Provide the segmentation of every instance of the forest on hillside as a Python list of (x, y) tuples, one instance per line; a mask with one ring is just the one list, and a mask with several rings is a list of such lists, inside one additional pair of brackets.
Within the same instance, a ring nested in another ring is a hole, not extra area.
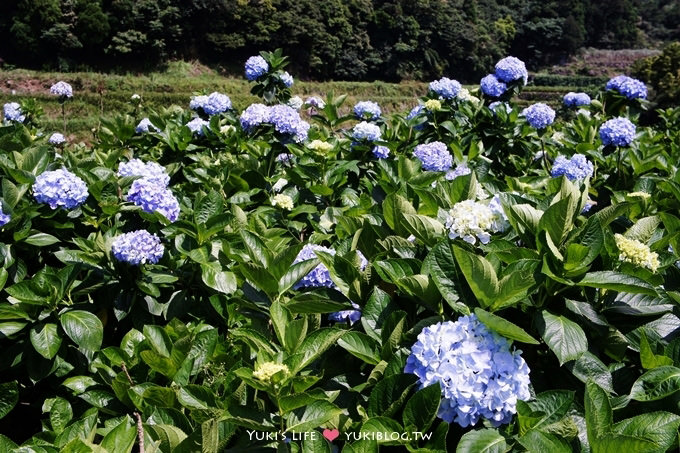
[(676, 0), (554, 0), (361, 0), (223, 0), (2, 0), (0, 6), (0, 62), (11, 67), (66, 70), (140, 70), (157, 68), (170, 59), (193, 59), (235, 70), (250, 55), (280, 47), (291, 57), (291, 69), (302, 78), (320, 80), (375, 80), (430, 79), (449, 73), (464, 81), (477, 81), (499, 57), (513, 53), (533, 68), (561, 62), (583, 47), (613, 49), (657, 46), (680, 38), (680, 2)]

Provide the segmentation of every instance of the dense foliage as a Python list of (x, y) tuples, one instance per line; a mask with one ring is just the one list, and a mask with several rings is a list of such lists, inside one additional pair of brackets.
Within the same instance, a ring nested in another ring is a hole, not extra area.
[(229, 66), (261, 50), (284, 46), (284, 51), (291, 56), (293, 70), (302, 77), (317, 79), (366, 80), (431, 79), (453, 70), (462, 81), (476, 81), (494, 61), (509, 52), (536, 66), (562, 60), (581, 47), (622, 48), (649, 45), (680, 38), (680, 7), (677, 2), (644, 0), (551, 0), (477, 0), (473, 1), (387, 0), (332, 0), (321, 2), (313, 0), (39, 0), (3, 0), (0, 4), (0, 58), (13, 65), (67, 70), (77, 68), (129, 69), (155, 66), (171, 58), (195, 59)]
[(650, 57), (637, 61), (634, 65), (632, 70), (636, 75), (649, 83), (655, 91), (655, 100), (660, 106), (669, 107), (680, 103), (680, 42), (674, 42), (665, 47), (663, 51), (660, 55)]
[[(621, 76), (591, 99), (556, 111), (541, 103), (520, 111), (511, 101), (524, 84), (521, 61), (506, 59), (488, 68), (507, 88), (498, 98), (486, 98), (479, 88), (470, 92), (451, 79), (434, 81), (412, 112), (386, 117), (368, 102), (346, 116), (345, 95), (298, 99), (281, 52), (265, 53), (248, 65), (253, 92), (263, 100), (238, 113), (223, 92), (208, 93), (186, 100), (187, 109), (137, 112), (143, 100), (134, 94), (129, 102), (135, 113), (104, 122), (98, 141), (91, 147), (66, 143), (40, 128), (38, 105), (27, 103), (7, 107), (0, 135), (1, 210), (0, 215), (0, 349), (0, 451), (128, 453), (143, 443), (145, 452), (292, 451), (341, 452), (414, 451), (424, 452), (537, 451), (667, 451), (678, 446), (680, 378), (680, 271), (677, 266), (680, 247), (679, 108), (666, 110), (655, 127), (641, 127), (636, 120), (647, 104), (638, 81)], [(66, 114), (78, 91), (62, 82), (52, 87)]]

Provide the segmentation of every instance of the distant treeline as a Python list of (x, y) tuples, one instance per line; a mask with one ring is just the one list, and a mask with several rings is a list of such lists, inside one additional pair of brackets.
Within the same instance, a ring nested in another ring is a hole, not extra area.
[(489, 71), (495, 61), (508, 54), (520, 57), (532, 68), (561, 61), (582, 47), (627, 48), (680, 39), (680, 1), (644, 0), (527, 0), (125, 0), (0, 0), (0, 57), (5, 64), (42, 69), (142, 70), (154, 68), (173, 58), (194, 59), (236, 70), (248, 56), (280, 47), (291, 57), (291, 71), (299, 77), (314, 79), (374, 80), (431, 79), (448, 73), (464, 81), (474, 81)]

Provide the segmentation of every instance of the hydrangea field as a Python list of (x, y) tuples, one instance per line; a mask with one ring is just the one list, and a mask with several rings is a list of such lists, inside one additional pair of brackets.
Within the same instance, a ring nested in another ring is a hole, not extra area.
[[(36, 103), (6, 103), (0, 135), (1, 210), (0, 215), (0, 452), (74, 453), (295, 452), (661, 452), (678, 450), (680, 420), (680, 175), (680, 107), (651, 114), (645, 83), (625, 76), (614, 77), (598, 93), (568, 93), (557, 110), (539, 102), (523, 109), (512, 105), (529, 78), (525, 64), (511, 56), (503, 59), (471, 90), (449, 77), (432, 82), (410, 112), (387, 115), (370, 99), (348, 106), (342, 93), (300, 99), (281, 52), (264, 52), (245, 61), (245, 76), (261, 101), (237, 112), (227, 93), (198, 93), (184, 105), (149, 112), (141, 96), (130, 93), (130, 112), (103, 121), (94, 145), (69, 143), (66, 131), (43, 130)], [(51, 91), (61, 102), (64, 119), (78, 91), (56, 79)]]

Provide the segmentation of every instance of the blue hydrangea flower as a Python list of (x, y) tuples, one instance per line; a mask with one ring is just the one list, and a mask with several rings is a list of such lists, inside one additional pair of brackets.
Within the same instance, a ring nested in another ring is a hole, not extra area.
[(187, 123), (186, 126), (195, 134), (204, 135), (203, 131), (203, 127), (208, 127), (210, 123), (206, 121), (201, 118), (197, 117)]
[(257, 79), (268, 72), (269, 68), (268, 64), (264, 58), (260, 56), (252, 56), (246, 61), (245, 66), (245, 72), (247, 80), (252, 81)]
[(384, 159), (388, 158), (390, 154), (390, 150), (387, 146), (377, 145), (373, 147), (372, 152), (373, 156), (378, 159)]
[(190, 101), (189, 105), (191, 110), (197, 111), (202, 108), (207, 104), (208, 100), (208, 96), (206, 95), (200, 95), (198, 96), (193, 96)]
[(283, 134), (291, 135), (296, 142), (303, 142), (307, 137), (310, 124), (303, 120), (301, 118), (298, 111), (287, 105), (278, 104), (269, 108), (269, 121), (273, 124), (276, 131)]
[[(311, 271), (293, 286), (293, 289), (298, 289), (308, 287), (323, 287), (332, 288), (336, 286), (331, 279), (329, 270), (324, 264), (320, 263)], [(320, 251), (335, 255), (335, 250), (322, 246), (310, 244), (306, 244), (298, 254), (293, 263), (294, 264), (299, 262), (316, 258), (315, 251)]]
[(419, 104), (412, 108), (406, 118), (408, 120), (410, 120), (414, 118), (423, 112), (424, 106), (423, 104)]
[(126, 199), (138, 206), (144, 211), (149, 213), (158, 212), (164, 216), (171, 222), (177, 221), (180, 211), (179, 203), (172, 193), (170, 189), (151, 180), (143, 178), (133, 181)]
[(525, 85), (526, 85), (528, 78), (528, 73), (524, 62), (515, 57), (509, 56), (498, 61), (495, 67), (495, 75), (499, 80), (507, 83), (522, 79)]
[(161, 259), (164, 253), (164, 248), (160, 239), (154, 234), (152, 234), (145, 230), (135, 231), (116, 236), (112, 245), (112, 252), (114, 257), (119, 261), (128, 263), (134, 265), (149, 263), (155, 264)]
[(571, 181), (584, 179), (592, 176), (594, 169), (593, 163), (587, 160), (585, 156), (581, 154), (575, 154), (569, 160), (560, 155), (555, 160), (551, 172), (551, 177), (557, 177), (564, 175)]
[(138, 124), (135, 129), (136, 133), (140, 134), (144, 133), (148, 133), (151, 129), (152, 131), (159, 132), (159, 129), (153, 125), (148, 117), (144, 117)]
[(3, 212), (2, 207), (0, 207), (0, 227), (1, 227), (7, 224), (11, 220), (11, 216)]
[(369, 121), (378, 119), (381, 115), (381, 110), (378, 104), (374, 102), (370, 101), (363, 101), (357, 103), (354, 107), (353, 111), (357, 118), (369, 120)]
[(270, 107), (263, 104), (255, 103), (247, 107), (242, 113), (240, 117), (240, 122), (243, 129), (248, 132), (257, 126), (269, 122), (270, 114)]
[(294, 83), (294, 79), (293, 78), (289, 73), (284, 71), (279, 77), (282, 82), (283, 82), (285, 86), (290, 88)]
[(574, 92), (570, 92), (565, 94), (563, 98), (563, 102), (565, 106), (570, 107), (576, 107), (586, 105), (590, 105), (591, 101), (590, 96), (586, 93), (579, 92), (579, 93)]
[(311, 107), (319, 109), (324, 109), (325, 107), (325, 100), (324, 102), (321, 98), (314, 96), (310, 97), (309, 97), (305, 100), (305, 104)]
[(542, 103), (536, 103), (526, 108), (522, 111), (522, 115), (525, 116), (529, 124), (536, 129), (543, 129), (552, 124), (555, 118), (555, 111), (547, 105)]
[(636, 133), (636, 126), (626, 118), (622, 117), (618, 117), (609, 120), (602, 124), (599, 131), (600, 137), (604, 145), (627, 146), (631, 144), (635, 137)]
[(207, 102), (203, 105), (203, 109), (205, 113), (209, 115), (213, 115), (223, 113), (232, 109), (232, 104), (230, 99), (227, 95), (217, 92), (212, 92), (207, 98)]
[(302, 107), (304, 103), (302, 99), (298, 96), (293, 96), (287, 101), (286, 105), (287, 105), (296, 110), (300, 110)]
[(66, 141), (64, 135), (60, 133), (54, 133), (48, 138), (48, 143), (57, 146), (62, 144)]
[(69, 209), (75, 208), (85, 202), (88, 196), (88, 191), (86, 183), (79, 177), (65, 169), (59, 169), (57, 170), (44, 172), (37, 176), (32, 188), (34, 194), (34, 198), (40, 203), (47, 203), (51, 209), (55, 209), (60, 206)]
[(21, 105), (15, 102), (11, 102), (13, 103), (8, 103), (4, 104), (3, 108), (4, 118), (6, 121), (23, 123), (26, 117), (22, 114)]
[(276, 156), (276, 162), (287, 163), (291, 161), (293, 159), (294, 155), (291, 153), (282, 153)]
[(491, 331), (473, 315), (460, 317), (456, 322), (449, 321), (438, 323), (423, 329), (412, 348), (404, 369), (404, 373), (413, 373), (418, 377), (421, 388), (436, 384), (441, 388), (442, 401), (437, 416), (449, 423), (455, 422), (462, 427), (474, 426), (483, 416), (495, 427), (509, 423), (516, 412), (517, 400), (529, 400), (530, 371), (519, 350), (511, 350), (508, 341)]
[(415, 148), (413, 153), (421, 162), (423, 169), (427, 171), (436, 171), (443, 172), (449, 170), (453, 163), (452, 157), (444, 143), (437, 141), (435, 141), (430, 143), (418, 145)]
[(364, 121), (363, 121), (354, 126), (352, 133), (352, 137), (356, 140), (360, 140), (373, 141), (380, 140), (381, 136), (381, 132), (380, 127), (374, 124)]
[(445, 178), (446, 180), (450, 181), (455, 179), (460, 176), (466, 175), (471, 173), (471, 169), (465, 164), (462, 164), (457, 166), (454, 170), (450, 170), (446, 173)]
[(361, 318), (361, 311), (359, 305), (351, 301), (351, 305), (356, 309), (352, 310), (343, 310), (328, 314), (328, 320), (336, 322), (348, 322), (351, 326)]
[(583, 208), (582, 209), (581, 214), (583, 214), (588, 213), (591, 209), (591, 208), (597, 204), (597, 202), (592, 200), (589, 198), (588, 198)]
[(606, 85), (606, 90), (612, 90), (616, 91), (630, 99), (634, 99), (638, 98), (643, 99), (647, 99), (647, 88), (643, 81), (623, 75), (619, 75), (609, 80)]
[(62, 98), (71, 98), (73, 95), (73, 93), (71, 85), (63, 81), (59, 81), (50, 87), (50, 93), (58, 96)]
[(429, 84), (429, 90), (435, 93), (439, 96), (444, 99), (455, 99), (458, 95), (462, 88), (461, 84), (458, 81), (444, 77)]
[(505, 93), (507, 89), (507, 85), (503, 82), (498, 79), (494, 74), (489, 74), (480, 80), (480, 85), (481, 89), (484, 94), (491, 97), (500, 97)]
[(165, 187), (167, 187), (170, 179), (164, 167), (155, 162), (143, 162), (142, 160), (134, 158), (126, 162), (120, 162), (117, 174), (120, 177), (136, 177), (145, 178), (158, 185)]

